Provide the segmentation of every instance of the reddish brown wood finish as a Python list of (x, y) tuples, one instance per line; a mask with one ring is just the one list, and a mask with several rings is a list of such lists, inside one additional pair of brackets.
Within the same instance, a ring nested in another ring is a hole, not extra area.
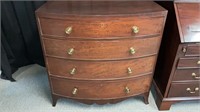
[(192, 44), (188, 46), (187, 46), (186, 50), (187, 48), (185, 55), (186, 56), (200, 56), (200, 44)]
[(91, 16), (95, 17), (96, 16), (100, 17), (117, 16), (124, 16), (141, 15), (152, 16), (159, 15), (166, 16), (167, 11), (163, 8), (157, 5), (156, 3), (152, 2), (147, 2), (127, 1), (82, 1), (76, 1), (60, 2), (56, 2), (50, 1), (52, 2), (49, 2), (44, 5), (37, 10), (36, 13), (38, 16), (47, 17), (51, 17), (58, 18), (62, 16), (63, 19), (63, 17), (76, 16), (83, 17), (87, 16)]
[(182, 43), (183, 42), (200, 42), (200, 18), (199, 20), (200, 16), (199, 11), (200, 7), (199, 2), (195, 3), (177, 3), (176, 7), (177, 7), (178, 10), (177, 11), (179, 23), (179, 26), (180, 30), (179, 30)]
[[(93, 100), (104, 99), (113, 99), (127, 97), (140, 94), (149, 91), (149, 87), (151, 82), (151, 79), (152, 75), (148, 75), (146, 76), (130, 79), (122, 80), (104, 81), (88, 81), (70, 80), (51, 77), (51, 79), (53, 87), (53, 94), (57, 94), (62, 96), (66, 96), (71, 98), (80, 99), (89, 99)], [(72, 94), (72, 92), (74, 88), (78, 88), (77, 94), (75, 95)], [(126, 93), (125, 90), (126, 86), (127, 87), (130, 89), (130, 93)]]
[[(110, 60), (134, 58), (147, 56), (154, 55), (158, 52), (158, 47), (160, 44), (161, 37), (153, 37), (155, 38), (131, 39), (118, 40), (102, 41), (97, 41), (77, 40), (62, 40), (48, 39), (44, 39), (44, 44), (46, 51), (46, 55), (51, 56), (55, 56), (61, 58), (71, 59), (86, 60), (93, 60), (91, 59), (100, 60)], [(74, 48), (74, 52), (72, 55), (68, 55), (67, 53), (70, 48)], [(130, 54), (130, 49), (132, 46), (135, 50), (135, 54)]]
[(200, 64), (198, 64), (198, 61), (200, 61), (200, 58), (198, 57), (193, 58), (195, 57), (191, 58), (180, 58), (178, 63), (177, 68), (180, 69), (193, 68), (200, 68)]
[[(164, 19), (163, 17), (156, 17), (152, 18), (152, 17), (145, 18), (141, 16), (142, 17), (132, 17), (120, 18), (120, 17), (116, 19), (111, 17), (108, 19), (103, 18), (101, 19), (98, 17), (90, 19), (79, 18), (81, 19), (79, 20), (73, 20), (73, 16), (71, 20), (61, 20), (41, 18), (40, 22), (42, 29), (43, 29), (41, 33), (46, 37), (57, 38), (65, 39), (72, 38), (79, 38), (84, 39), (82, 38), (91, 39), (100, 39), (125, 38), (132, 36), (133, 37), (137, 37), (153, 35), (157, 35), (161, 33), (163, 25)], [(72, 33), (70, 34), (66, 34), (64, 30), (68, 27), (72, 27)], [(139, 29), (139, 33), (133, 33), (132, 28), (133, 26), (137, 26)]]
[(200, 65), (197, 64), (200, 58), (200, 48), (199, 46), (200, 38), (198, 38), (200, 33), (198, 31), (200, 27), (199, 23), (200, 17), (199, 15), (200, 11), (199, 9), (200, 3), (192, 1), (192, 3), (188, 0), (184, 0), (184, 2), (179, 2), (183, 0), (178, 0), (174, 2), (176, 3), (170, 2), (158, 2), (161, 6), (165, 7), (169, 11), (163, 38), (155, 72), (154, 79), (154, 83), (155, 89), (157, 94), (155, 96), (157, 105), (159, 110), (169, 110), (172, 104), (178, 102), (182, 101), (195, 100), (200, 100), (199, 90), (195, 94), (191, 94), (186, 90), (189, 86), (192, 92), (195, 87), (199, 87), (200, 80), (197, 79), (192, 76), (192, 73), (195, 73), (197, 78), (199, 75), (199, 71)]
[[(90, 79), (103, 80), (101, 79), (108, 80), (120, 78), (124, 78), (133, 77), (140, 75), (148, 74), (153, 72), (154, 67), (153, 63), (154, 64), (156, 60), (156, 56), (152, 56), (150, 57), (140, 58), (132, 60), (111, 61), (85, 61), (67, 60), (59, 59), (55, 58), (47, 57), (48, 66), (50, 75), (55, 76), (65, 77), (66, 78), (73, 79), (92, 80)], [(76, 68), (75, 74), (71, 75), (70, 72), (73, 68)], [(129, 67), (132, 71), (132, 73), (128, 74), (128, 69)]]
[[(196, 88), (199, 88), (199, 82), (195, 82), (197, 83), (172, 83), (170, 89), (168, 96), (169, 97), (190, 97), (199, 96), (199, 92), (200, 94), (199, 90), (197, 91), (193, 90)], [(192, 89), (191, 90), (191, 92), (195, 92), (193, 93), (191, 93), (186, 90), (188, 88)]]
[[(118, 2), (102, 1), (85, 1), (83, 2), (69, 1), (67, 2), (48, 2), (36, 11), (36, 14), (38, 22), (38, 27), (40, 32), (41, 42), (43, 49), (49, 76), (49, 80), (52, 92), (53, 106), (55, 106), (56, 102), (59, 98), (67, 98), (74, 99), (81, 102), (89, 104), (95, 103), (99, 104), (114, 103), (121, 101), (130, 97), (138, 95), (143, 96), (145, 104), (148, 104), (148, 100), (149, 92), (156, 61), (167, 13), (167, 11), (153, 2), (146, 2), (122, 1)], [(70, 35), (65, 34), (65, 27), (72, 26), (72, 31)], [(133, 33), (131, 28), (136, 25), (139, 29), (139, 33)], [(75, 74), (72, 76), (68, 73), (74, 66), (76, 69)], [(72, 95), (72, 91), (74, 87), (78, 87), (78, 91), (77, 95)], [(70, 48), (74, 48), (74, 52), (70, 55), (67, 53)], [(129, 52), (132, 46), (135, 51), (134, 55)], [(126, 85), (130, 90), (129, 94), (125, 93)], [(128, 75), (128, 70), (129, 66), (132, 72)]]
[[(103, 100), (105, 99), (98, 100), (94, 100), (80, 99), (76, 99), (63, 96), (59, 96), (54, 94), (52, 95), (54, 100), (52, 101), (54, 101), (52, 105), (55, 106), (56, 105), (56, 101), (60, 98), (66, 98), (75, 100), (82, 103), (90, 105), (95, 103), (97, 103), (95, 104), (102, 105), (110, 103), (108, 104), (114, 104), (120, 102), (129, 98), (133, 96), (121, 98), (115, 99), (107, 99)], [(142, 96), (144, 99), (145, 104), (148, 104), (148, 98), (149, 92), (145, 93), (137, 95), (138, 96)]]
[(199, 77), (200, 77), (200, 69), (183, 69), (181, 70), (176, 70), (174, 75), (173, 80), (174, 81), (178, 82), (179, 80), (179, 82), (188, 81), (199, 81), (200, 79), (200, 78), (196, 78), (195, 79), (195, 76), (192, 76), (193, 73), (197, 74), (196, 75), (196, 77)]

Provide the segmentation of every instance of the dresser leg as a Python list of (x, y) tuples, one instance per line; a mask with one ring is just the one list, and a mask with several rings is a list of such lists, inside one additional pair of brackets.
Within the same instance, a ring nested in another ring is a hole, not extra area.
[(149, 99), (149, 92), (147, 92), (143, 94), (144, 102), (145, 104), (149, 104), (148, 97)]
[(161, 103), (157, 105), (159, 110), (169, 110), (171, 106), (174, 102), (168, 101), (161, 101), (163, 102), (159, 102)]
[(56, 104), (58, 99), (59, 99), (59, 97), (55, 95), (52, 95), (52, 105), (54, 108)]

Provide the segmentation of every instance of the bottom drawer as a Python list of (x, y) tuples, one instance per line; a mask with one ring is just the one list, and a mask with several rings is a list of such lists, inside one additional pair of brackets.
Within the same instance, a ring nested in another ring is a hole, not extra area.
[(75, 80), (63, 79), (52, 77), (50, 78), (52, 86), (53, 92), (53, 94), (56, 94), (61, 95), (67, 97), (81, 99), (90, 99), (94, 100), (101, 99), (110, 99), (126, 97), (136, 95), (150, 91), (149, 90), (152, 78), (151, 74), (146, 76), (138, 77), (136, 78), (119, 80), (111, 81), (79, 81)]
[(169, 97), (187, 97), (200, 96), (199, 87), (199, 82), (195, 82), (197, 83), (172, 83), (171, 86), (168, 96)]

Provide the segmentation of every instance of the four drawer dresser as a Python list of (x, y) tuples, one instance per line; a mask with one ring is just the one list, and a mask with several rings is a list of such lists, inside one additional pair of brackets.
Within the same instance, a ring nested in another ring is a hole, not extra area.
[(193, 100), (200, 100), (200, 94), (199, 90), (200, 84), (200, 1), (194, 0), (177, 0), (174, 2), (159, 2), (159, 4), (168, 9), (168, 18), (166, 21), (166, 26), (164, 31), (164, 35), (159, 54), (155, 73), (154, 78), (154, 83), (156, 91), (156, 101), (157, 105), (160, 110), (168, 110), (173, 103), (182, 101)]
[(51, 88), (53, 103), (54, 107), (58, 98), (68, 98), (76, 100), (83, 103), (90, 104), (95, 103), (99, 104), (114, 103), (121, 101), (130, 97), (139, 95), (143, 97), (146, 104), (148, 104), (148, 97), (153, 76), (156, 62), (166, 18), (167, 12), (164, 8), (153, 2), (113, 1), (69, 1), (65, 2), (47, 2), (36, 11), (36, 13), (43, 51)]

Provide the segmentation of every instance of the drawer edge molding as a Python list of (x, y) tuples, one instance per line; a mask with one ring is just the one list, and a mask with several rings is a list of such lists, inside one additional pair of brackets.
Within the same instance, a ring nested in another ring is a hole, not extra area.
[[(69, 40), (73, 39), (74, 40), (114, 40), (129, 39), (138, 39), (147, 38), (151, 38), (161, 36), (161, 33), (156, 33), (158, 34), (151, 34), (145, 35), (135, 36), (131, 36), (123, 37), (125, 36), (117, 37), (110, 37), (96, 38), (91, 38), (93, 37), (89, 38), (79, 37), (74, 37), (76, 38), (72, 37), (60, 36), (55, 35), (41, 34), (41, 37), (45, 39), (45, 38), (49, 39), (47, 38), (52, 39), (65, 40), (65, 39)], [(57, 38), (58, 37), (60, 38)]]
[(54, 75), (49, 73), (49, 74), (50, 77), (54, 77), (64, 79), (70, 80), (83, 81), (112, 81), (123, 80), (127, 79), (138, 78), (150, 75), (152, 75), (153, 72), (149, 72), (147, 73), (139, 74), (134, 76), (130, 76), (117, 78), (111, 78), (101, 79), (103, 78), (99, 79), (91, 79), (87, 78), (89, 79), (83, 78), (67, 78), (63, 76)]
[(146, 55), (137, 57), (123, 58), (109, 59), (86, 59), (72, 58), (66, 58), (58, 56), (49, 55), (45, 54), (46, 57), (50, 57), (55, 58), (67, 60), (80, 61), (115, 61), (126, 60), (130, 60), (135, 59), (148, 57), (157, 55), (157, 53), (153, 53), (153, 54)]
[[(63, 15), (61, 16), (58, 14), (53, 13), (55, 14), (45, 14), (36, 12), (37, 17), (39, 18), (54, 19), (65, 20), (69, 20), (74, 21), (70, 18), (76, 18), (74, 17), (79, 18), (77, 17), (81, 18), (84, 17), (88, 17), (92, 18), (91, 17), (95, 18), (99, 18), (99, 16), (97, 15), (67, 15), (63, 16)], [(136, 14), (138, 13), (133, 14), (121, 15), (101, 15), (101, 17), (117, 17), (115, 18), (122, 17), (136, 17), (151, 18), (157, 18), (161, 17), (164, 18), (166, 17), (166, 13), (168, 13), (168, 11), (163, 11), (161, 12), (152, 12), (155, 14), (149, 13), (145, 13), (141, 15), (142, 14)], [(76, 21), (80, 19), (75, 19), (77, 20), (73, 20)]]
[[(127, 98), (141, 95), (145, 93), (145, 92), (149, 92), (147, 91), (143, 92), (137, 94), (133, 94), (128, 96), (117, 97), (107, 98), (87, 98), (87, 100), (98, 100), (98, 101), (101, 100), (109, 100), (116, 99)], [(66, 98), (74, 99), (78, 99), (77, 100), (79, 99), (82, 100), (86, 100), (85, 98), (81, 98), (77, 97), (66, 96), (52, 92), (52, 94)]]

